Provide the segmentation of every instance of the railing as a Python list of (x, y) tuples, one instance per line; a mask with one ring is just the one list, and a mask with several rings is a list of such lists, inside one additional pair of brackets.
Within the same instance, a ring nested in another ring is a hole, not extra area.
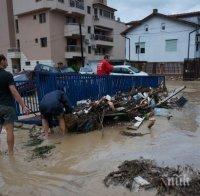
[(70, 6), (72, 7), (76, 7), (76, 8), (84, 10), (84, 2), (77, 0), (70, 0)]
[(12, 48), (8, 49), (8, 52), (20, 52), (20, 49), (18, 48)]
[[(69, 52), (81, 52), (81, 46), (73, 45), (69, 45), (66, 47), (66, 51)], [(85, 51), (85, 48), (83, 48), (83, 51)]]
[(102, 35), (98, 34), (95, 34), (95, 40), (107, 41), (108, 42), (113, 42), (113, 38), (109, 36)]

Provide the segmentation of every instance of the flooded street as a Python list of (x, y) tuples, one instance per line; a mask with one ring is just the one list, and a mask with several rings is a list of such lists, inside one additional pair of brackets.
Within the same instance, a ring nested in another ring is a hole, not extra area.
[[(130, 138), (120, 135), (120, 131), (126, 130), (126, 126), (120, 126), (105, 128), (103, 138), (101, 131), (97, 131), (86, 134), (77, 135), (73, 134), (68, 135), (63, 138), (56, 136), (44, 142), (56, 146), (51, 155), (45, 159), (37, 159), (30, 161), (31, 148), (25, 147), (24, 146), (28, 139), (28, 130), (15, 131), (16, 141), (16, 152), (15, 159), (10, 160), (5, 153), (6, 147), (5, 133), (1, 135), (1, 151), (4, 152), (0, 156), (0, 195), (19, 196), (73, 196), (77, 195), (90, 196), (96, 195), (97, 196), (106, 195), (110, 196), (149, 195), (155, 195), (155, 192), (148, 192), (132, 193), (121, 186), (106, 188), (102, 182), (109, 172), (116, 170), (123, 161), (136, 159), (142, 157), (146, 159), (154, 159), (160, 165), (168, 166), (186, 165), (188, 164), (200, 169), (200, 82), (167, 81), (167, 85), (169, 89), (186, 85), (187, 87), (184, 91), (184, 96), (189, 100), (182, 110), (170, 110), (174, 117), (169, 121), (163, 117), (156, 117), (157, 121), (150, 134), (143, 137)], [(149, 132), (146, 121), (138, 131), (144, 133)]]

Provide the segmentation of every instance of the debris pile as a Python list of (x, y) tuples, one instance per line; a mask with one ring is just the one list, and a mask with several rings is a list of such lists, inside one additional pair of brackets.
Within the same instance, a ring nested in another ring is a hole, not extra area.
[[(178, 93), (185, 89), (185, 86), (175, 90), (169, 93), (166, 88), (162, 83), (159, 87), (154, 89), (152, 88), (132, 88), (129, 92), (125, 93), (118, 92), (115, 96), (112, 97), (108, 95), (101, 98), (100, 100), (92, 102), (91, 100), (87, 100), (79, 101), (76, 108), (74, 110), (73, 115), (66, 115), (65, 118), (66, 125), (69, 131), (80, 133), (89, 132), (94, 130), (103, 128), (104, 124), (113, 124), (120, 121), (125, 120), (131, 122), (132, 126), (128, 128), (136, 130), (140, 127), (144, 120), (149, 120), (149, 129), (154, 125), (155, 121), (154, 115), (155, 113), (154, 109), (157, 109), (157, 113), (162, 113), (156, 108), (167, 108), (182, 107), (187, 101), (185, 98), (181, 97), (181, 101), (178, 97), (174, 98)], [(169, 118), (172, 116), (168, 115), (167, 117)]]
[(139, 159), (140, 160), (126, 161), (121, 165), (119, 166), (119, 170), (111, 173), (104, 179), (104, 183), (107, 188), (111, 185), (122, 185), (131, 190), (137, 192), (142, 188), (146, 190), (155, 189), (157, 190), (157, 194), (160, 195), (170, 194), (177, 195), (200, 195), (200, 172), (192, 169), (191, 167), (183, 168), (178, 165), (178, 169), (166, 167), (160, 167), (156, 165), (154, 161), (149, 160)]

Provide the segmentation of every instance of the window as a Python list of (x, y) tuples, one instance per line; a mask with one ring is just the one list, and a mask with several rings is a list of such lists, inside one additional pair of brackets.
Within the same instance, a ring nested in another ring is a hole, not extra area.
[(64, 0), (58, 0), (58, 2), (63, 3), (64, 3)]
[(74, 24), (78, 23), (76, 18), (70, 17), (66, 17), (66, 24)]
[(26, 66), (30, 66), (31, 65), (30, 61), (26, 61), (25, 64)]
[(87, 6), (87, 13), (90, 14), (91, 14), (91, 7), (89, 6)]
[(136, 54), (142, 53), (143, 55), (145, 52), (145, 42), (139, 42), (141, 43), (136, 43), (135, 46), (135, 50)]
[(96, 8), (94, 8), (94, 14), (97, 15), (98, 15), (98, 9)]
[(37, 16), (35, 15), (33, 15), (33, 19), (36, 20), (37, 18)]
[(130, 74), (132, 72), (130, 70), (126, 68), (122, 68), (122, 69), (121, 73), (126, 74)]
[(45, 38), (40, 38), (41, 46), (42, 47), (47, 47), (47, 37), (43, 37)]
[(17, 39), (17, 48), (20, 49), (20, 41), (21, 40)]
[(18, 20), (15, 20), (15, 23), (16, 33), (19, 33), (19, 27)]
[(39, 14), (39, 22), (42, 23), (46, 23), (46, 13), (41, 13), (43, 14)]
[(111, 72), (116, 73), (122, 73), (122, 69), (120, 68), (114, 67), (113, 71)]
[(149, 30), (149, 26), (147, 25), (145, 25), (145, 31), (148, 32)]
[(88, 26), (88, 33), (91, 34), (91, 26)]
[(99, 11), (101, 17), (103, 14), (103, 10), (101, 9)]
[(88, 46), (88, 54), (91, 54), (91, 46)]
[(165, 29), (165, 23), (162, 23), (161, 26), (161, 30), (164, 31)]
[(35, 42), (36, 43), (38, 43), (38, 39), (36, 37)]
[(176, 52), (177, 50), (177, 39), (169, 39), (171, 40), (166, 40), (165, 43), (165, 50), (168, 52)]

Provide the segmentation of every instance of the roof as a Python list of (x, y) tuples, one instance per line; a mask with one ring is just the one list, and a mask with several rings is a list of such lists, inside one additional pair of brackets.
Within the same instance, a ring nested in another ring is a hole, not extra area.
[(132, 25), (127, 29), (120, 34), (124, 35), (130, 31), (143, 24), (143, 23), (156, 16), (159, 17), (160, 17), (170, 20), (181, 23), (195, 27), (200, 26), (195, 23), (187, 21), (174, 17), (166, 15), (159, 13), (158, 12), (154, 10), (154, 12), (143, 19), (139, 21), (132, 21)]
[(93, 6), (99, 6), (109, 9), (113, 11), (117, 11), (117, 10), (102, 3), (94, 3)]
[(195, 11), (197, 12), (190, 12), (186, 13), (176, 14), (169, 15), (169, 16), (177, 18), (188, 17), (196, 16), (200, 16), (200, 11)]

